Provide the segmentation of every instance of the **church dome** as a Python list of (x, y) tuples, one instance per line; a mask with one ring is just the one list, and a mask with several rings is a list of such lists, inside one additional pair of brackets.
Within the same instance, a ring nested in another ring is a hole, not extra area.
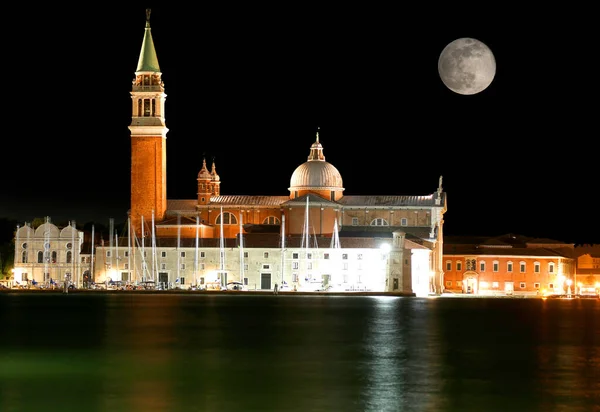
[(335, 166), (325, 161), (322, 146), (319, 141), (319, 135), (317, 131), (316, 141), (312, 144), (309, 156), (307, 161), (296, 168), (292, 175), (290, 182), (290, 191), (307, 190), (330, 190), (343, 191), (343, 183), (341, 175)]
[(290, 185), (290, 190), (326, 189), (339, 189), (343, 188), (341, 175), (337, 169), (331, 164), (325, 161), (308, 161), (297, 167), (292, 175)]

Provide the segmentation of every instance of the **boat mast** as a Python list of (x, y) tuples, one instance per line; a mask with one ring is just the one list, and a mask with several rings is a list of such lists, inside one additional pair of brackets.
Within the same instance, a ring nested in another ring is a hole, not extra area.
[(145, 216), (141, 215), (141, 242), (142, 254), (141, 258), (142, 262), (142, 281), (145, 282), (146, 280), (146, 275), (147, 267), (146, 269), (145, 250), (145, 238), (144, 221), (144, 217)]
[(332, 268), (331, 279), (331, 283), (339, 283), (337, 278), (339, 273), (340, 268), (337, 266), (341, 264), (340, 259), (340, 248), (339, 231), (337, 221), (337, 216), (334, 222), (334, 226), (332, 239), (330, 247), (332, 250), (332, 264), (329, 266)]
[(284, 257), (285, 251), (285, 215), (282, 215), (281, 234), (281, 285), (285, 284), (284, 283), (284, 267), (285, 255)]
[(306, 282), (310, 282), (308, 267), (309, 265), (308, 259), (310, 235), (309, 230), (309, 198), (307, 195), (306, 202), (305, 215), (303, 232), (304, 254), (304, 267), (305, 273), (304, 277)]
[(91, 255), (90, 270), (91, 268), (90, 278), (93, 278), (95, 284), (95, 274), (94, 270), (95, 262), (94, 256), (95, 248), (94, 244), (95, 240), (95, 227), (96, 226), (92, 225), (91, 236)]
[[(75, 250), (77, 250), (75, 247), (75, 221), (68, 223), (73, 226), (72, 227), (71, 234), (71, 273), (76, 273), (75, 269)], [(79, 273), (77, 273), (77, 281), (76, 286), (78, 286), (79, 277)], [(51, 284), (51, 277), (49, 280)], [(79, 246), (79, 241), (78, 244)]]
[(198, 257), (199, 251), (198, 252), (199, 233), (199, 217), (197, 214), (196, 219), (196, 226), (195, 247), (195, 251), (194, 272), (194, 278), (193, 285), (196, 286), (197, 284), (198, 264)]
[[(113, 218), (109, 218), (109, 250), (110, 252), (107, 267), (111, 269), (112, 272), (113, 266), (113, 256), (114, 252), (113, 247), (113, 240), (114, 224), (114, 220)], [(115, 280), (117, 279), (113, 279), (111, 280)]]
[(225, 281), (223, 276), (224, 276), (225, 265), (224, 244), (224, 227), (223, 229), (224, 222), (223, 209), (221, 205), (220, 212), (220, 267), (220, 278), (221, 286), (223, 286)]
[[(135, 271), (132, 272), (131, 263), (131, 229), (130, 225), (131, 223), (131, 219), (129, 216), (127, 220), (128, 246), (128, 270), (130, 275), (129, 278), (130, 282), (132, 279), (132, 277), (135, 279), (135, 283), (137, 286), (137, 278), (135, 275)], [(133, 274), (134, 276), (130, 276)]]
[[(115, 233), (114, 237), (115, 241), (115, 252), (116, 264), (116, 268), (117, 274), (119, 271), (119, 259), (120, 261), (119, 252), (118, 237), (118, 233)], [(122, 278), (119, 280), (123, 280)]]
[(308, 195), (306, 199), (305, 215), (303, 233), (303, 245), (307, 251), (309, 247), (309, 200)]
[(152, 237), (151, 241), (152, 253), (152, 280), (154, 280), (157, 284), (158, 280), (157, 272), (158, 270), (157, 263), (156, 248), (155, 225), (155, 213), (153, 209), (152, 212), (152, 226), (151, 231)]
[[(43, 277), (47, 273), (49, 273), (50, 252), (50, 235), (49, 224), (50, 220), (48, 216), (45, 218), (46, 224), (44, 230), (44, 270)], [(36, 277), (32, 276), (32, 284), (35, 279)]]
[(182, 215), (178, 214), (177, 219), (177, 255), (177, 271), (176, 284), (179, 284), (180, 281), (181, 253), (180, 249), (181, 245), (180, 246), (181, 238), (181, 216)]
[(244, 250), (243, 239), (243, 225), (242, 220), (243, 218), (242, 211), (240, 211), (239, 217), (240, 222), (239, 227), (240, 257), (240, 282), (243, 286), (244, 282), (244, 253), (243, 248)]

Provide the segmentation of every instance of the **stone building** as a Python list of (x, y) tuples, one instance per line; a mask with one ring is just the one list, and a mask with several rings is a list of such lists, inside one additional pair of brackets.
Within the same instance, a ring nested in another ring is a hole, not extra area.
[[(334, 165), (326, 161), (318, 130), (305, 163), (299, 165), (291, 176), (287, 194), (279, 196), (243, 196), (222, 194), (227, 184), (221, 181), (214, 162), (208, 167), (204, 159), (196, 177), (198, 190), (195, 199), (173, 200), (167, 198), (166, 175), (167, 128), (165, 115), (166, 95), (147, 13), (143, 40), (131, 91), (132, 104), (131, 137), (131, 197), (128, 235), (113, 244), (97, 247), (96, 281), (138, 282), (151, 280), (169, 287), (225, 287), (230, 281), (240, 281), (246, 288), (262, 290), (283, 282), (294, 290), (333, 288), (341, 290), (371, 290), (423, 295), (440, 293), (442, 289), (443, 216), (446, 211), (446, 196), (442, 189), (442, 177), (433, 193), (409, 196), (392, 194), (384, 196), (345, 195), (341, 174)], [(392, 181), (389, 187), (394, 191), (402, 189)]]
[(15, 235), (15, 259), (12, 280), (12, 287), (30, 287), (44, 288), (61, 287), (66, 281), (75, 285), (83, 286), (92, 282), (92, 274), (91, 265), (92, 257), (89, 243), (85, 242), (84, 232), (77, 230), (74, 222), (63, 228), (59, 228), (46, 217), (46, 222), (34, 229), (27, 223), (21, 227), (17, 227)]
[(585, 295), (593, 295), (600, 296), (600, 245), (583, 245), (576, 247), (577, 267), (577, 271), (574, 282), (578, 294)]
[(485, 296), (510, 295), (537, 295), (554, 294), (575, 293), (574, 282), (576, 271), (575, 249), (573, 244), (566, 244), (556, 240), (532, 238), (513, 234), (507, 234), (502, 236), (490, 237), (446, 236), (444, 244), (444, 286), (447, 291)]

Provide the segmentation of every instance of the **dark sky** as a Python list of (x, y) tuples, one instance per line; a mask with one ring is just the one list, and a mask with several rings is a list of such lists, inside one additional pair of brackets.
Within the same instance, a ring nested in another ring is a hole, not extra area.
[[(49, 215), (54, 222), (69, 219), (107, 223), (109, 218), (124, 222), (129, 204), (131, 86), (143, 38), (146, 7), (151, 7), (152, 33), (166, 89), (168, 199), (195, 199), (197, 179), (203, 157), (215, 159), (223, 195), (286, 195), (294, 168), (306, 161), (318, 127), (326, 159), (341, 172), (346, 195), (423, 195), (435, 192), (440, 174), (448, 197), (445, 234), (497, 235), (509, 232), (576, 243), (600, 243), (599, 207), (595, 203), (598, 188), (597, 67), (597, 34), (590, 9), (530, 9), (507, 5), (458, 2), (441, 9), (432, 2), (408, 8), (401, 3), (380, 4), (330, 5), (297, 2), (266, 6), (207, 5), (187, 7), (130, 2), (117, 8), (84, 6), (26, 9), (13, 5), (2, 30), (5, 115), (2, 180), (5, 189), (0, 206), (0, 216), (26, 221)], [(473, 37), (487, 44), (494, 54), (498, 69), (491, 85), (478, 95), (466, 96), (451, 92), (440, 80), (436, 63), (445, 45), (460, 37)]]

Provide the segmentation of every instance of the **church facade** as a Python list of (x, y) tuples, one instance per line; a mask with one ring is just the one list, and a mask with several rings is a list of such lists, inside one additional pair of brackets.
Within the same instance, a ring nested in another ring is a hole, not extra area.
[(436, 192), (423, 196), (390, 195), (386, 196), (345, 195), (341, 173), (326, 159), (318, 130), (309, 149), (307, 161), (296, 168), (291, 177), (287, 196), (242, 196), (221, 194), (221, 181), (214, 162), (208, 166), (204, 159), (197, 176), (197, 198), (173, 200), (167, 198), (167, 129), (165, 115), (166, 92), (152, 37), (148, 12), (140, 53), (131, 91), (132, 104), (131, 137), (131, 194), (127, 236), (96, 247), (95, 282), (117, 281), (133, 283), (153, 281), (166, 287), (216, 289), (225, 288), (229, 282), (240, 282), (244, 289), (264, 290), (283, 285), (292, 290), (321, 290), (394, 292), (411, 295), (440, 294), (443, 288), (443, 218), (446, 211), (446, 196), (442, 189), (441, 176)]

